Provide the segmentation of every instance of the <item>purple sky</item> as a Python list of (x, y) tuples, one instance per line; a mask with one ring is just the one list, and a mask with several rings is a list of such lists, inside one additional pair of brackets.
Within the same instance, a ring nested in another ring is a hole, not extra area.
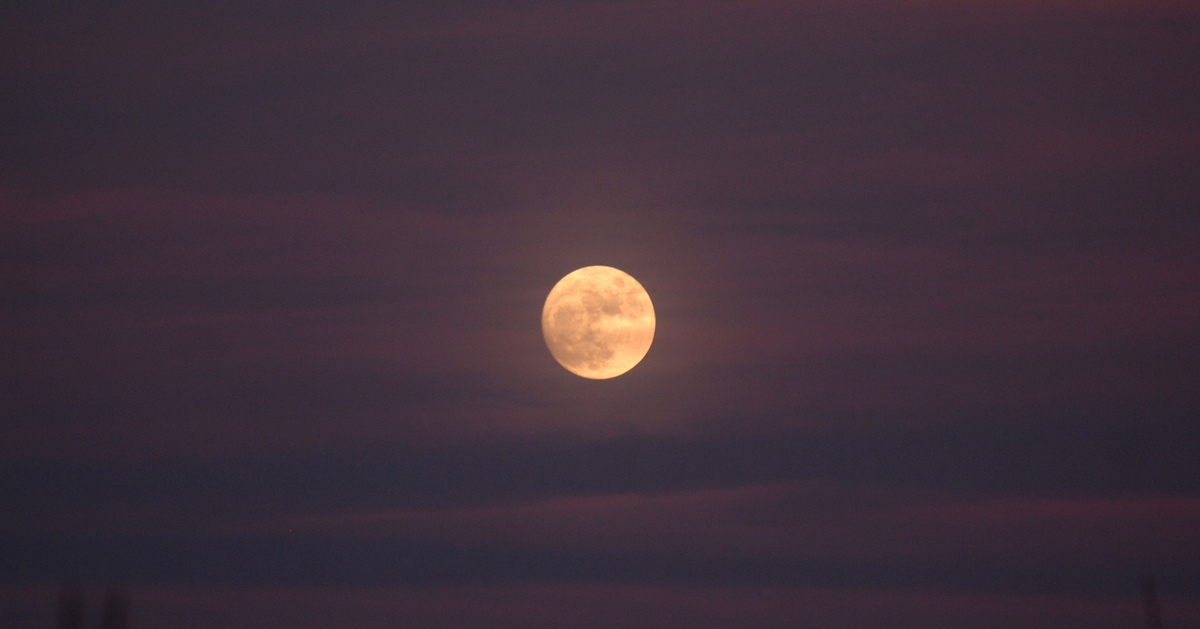
[[(1157, 575), (1167, 627), (1200, 626), (1200, 9), (1190, 2), (615, 2), (218, 3), (109, 3), (102, 7), (20, 3), (0, 9), (0, 429), (0, 625), (52, 626), (59, 583), (87, 584), (93, 621), (102, 585), (128, 587), (135, 627), (896, 627), (1141, 627), (1140, 578)], [(642, 364), (613, 381), (586, 381), (561, 369), (544, 346), (539, 326), (542, 300), (563, 274), (596, 263), (626, 270), (650, 291), (659, 321), (654, 344)]]

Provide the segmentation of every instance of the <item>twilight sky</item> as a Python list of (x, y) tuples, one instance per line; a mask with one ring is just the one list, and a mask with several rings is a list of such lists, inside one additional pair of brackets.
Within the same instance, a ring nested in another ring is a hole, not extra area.
[[(103, 585), (127, 587), (136, 629), (285, 627), (770, 628), (1142, 627), (1139, 579), (1156, 574), (1167, 627), (1200, 627), (1200, 7), (1187, 1), (469, 1), (389, 3), (7, 3), (0, 11), (0, 482), (0, 626), (52, 627), (59, 583), (88, 585), (90, 623)], [(640, 366), (612, 381), (583, 380), (560, 368), (541, 341), (541, 302), (563, 274), (596, 263), (626, 270), (649, 290), (659, 320), (654, 345)]]

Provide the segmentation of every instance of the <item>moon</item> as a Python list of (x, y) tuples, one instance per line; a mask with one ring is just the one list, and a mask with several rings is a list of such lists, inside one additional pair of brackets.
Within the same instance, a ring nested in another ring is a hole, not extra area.
[(562, 278), (549, 293), (542, 312), (542, 329), (546, 344), (554, 358), (567, 370), (582, 377), (593, 379), (609, 379), (625, 373), (638, 364), (647, 353), (652, 343), (656, 324), (655, 313), (648, 293), (638, 281), (623, 271), (607, 266), (589, 266), (574, 271)]

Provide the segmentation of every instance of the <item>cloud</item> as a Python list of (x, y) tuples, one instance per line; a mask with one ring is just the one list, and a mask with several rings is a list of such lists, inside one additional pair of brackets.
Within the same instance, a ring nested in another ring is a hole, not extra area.
[[(130, 592), (135, 619), (148, 625), (203, 629), (267, 623), (306, 629), (326, 626), (331, 619), (370, 629), (409, 624), (432, 628), (479, 627), (512, 627), (589, 629), (613, 626), (717, 629), (734, 625), (754, 628), (801, 624), (816, 628), (879, 625), (944, 629), (966, 626), (994, 629), (1016, 626), (1044, 629), (1066, 626), (1084, 626), (1113, 629), (1135, 625), (1143, 620), (1133, 595), (1073, 596), (944, 593), (920, 589), (869, 591), (808, 587), (714, 587), (522, 584), (516, 585), (427, 588), (390, 587), (349, 590), (345, 588), (287, 587), (243, 588), (191, 586), (137, 587)], [(51, 624), (55, 588), (50, 585), (0, 589), (0, 603), (33, 626)], [(1195, 600), (1167, 600), (1164, 613), (1183, 623), (1200, 617)]]
[[(867, 505), (903, 512), (901, 507), (945, 492), (944, 504), (1007, 505), (1014, 518), (1060, 499), (1066, 504), (1115, 501), (1128, 505), (1131, 513), (1162, 498), (1185, 501), (1199, 490), (1193, 453), (1198, 440), (1193, 416), (1185, 412), (1173, 417), (1159, 410), (1156, 422), (1086, 414), (1064, 421), (1037, 414), (1020, 423), (979, 421), (916, 429), (771, 432), (756, 436), (717, 435), (706, 439), (665, 435), (592, 441), (515, 438), (470, 441), (434, 446), (401, 437), (364, 449), (327, 437), (320, 448), (273, 448), (242, 455), (171, 457), (68, 463), (57, 461), (6, 464), (0, 491), (7, 507), (6, 527), (16, 536), (47, 532), (75, 537), (95, 529), (87, 522), (113, 518), (123, 532), (214, 534), (266, 522), (308, 521), (321, 533), (321, 516), (345, 523), (349, 531), (372, 531), (370, 514), (414, 519), (435, 533), (452, 531), (437, 525), (439, 518), (462, 518), (465, 523), (542, 513), (567, 513), (578, 504), (619, 520), (623, 509), (653, 514), (663, 504), (671, 514), (695, 504), (736, 500), (745, 487), (767, 487), (747, 494), (759, 502), (789, 502), (788, 486), (799, 487), (796, 499), (814, 500), (814, 516), (828, 515), (858, 499), (825, 504), (819, 498), (834, 495), (842, 487), (863, 489)], [(359, 529), (354, 513), (369, 516)]]
[(74, 534), (27, 534), (5, 537), (5, 572), (30, 580), (63, 573), (77, 579), (114, 578), (143, 583), (236, 583), (244, 586), (315, 585), (364, 588), (397, 585), (436, 587), (476, 584), (562, 583), (655, 584), (670, 586), (855, 588), (870, 591), (917, 587), (944, 591), (1103, 596), (1125, 592), (1132, 576), (1149, 566), (1172, 583), (1175, 592), (1193, 597), (1200, 591), (1188, 572), (1200, 506), (1193, 497), (1087, 498), (971, 498), (960, 494), (810, 481), (692, 491), (566, 497), (477, 507), (341, 513), (297, 513), (280, 517), (235, 519), (205, 530), (181, 519), (173, 532), (147, 530), (110, 520), (115, 529), (102, 533), (93, 525)]

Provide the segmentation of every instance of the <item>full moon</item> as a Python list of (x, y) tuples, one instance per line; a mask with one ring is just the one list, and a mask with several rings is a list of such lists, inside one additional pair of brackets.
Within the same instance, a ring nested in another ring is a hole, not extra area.
[(633, 277), (615, 268), (604, 266), (589, 266), (572, 272), (561, 279), (548, 294), (542, 313), (542, 328), (546, 344), (554, 358), (566, 369), (584, 378), (607, 379), (621, 375), (636, 366), (647, 353), (653, 340), (656, 322), (653, 306), (646, 290)]

